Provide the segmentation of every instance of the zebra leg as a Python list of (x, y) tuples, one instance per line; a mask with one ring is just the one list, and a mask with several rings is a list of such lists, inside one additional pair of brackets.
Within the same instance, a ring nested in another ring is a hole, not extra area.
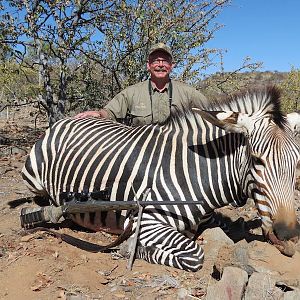
[(216, 225), (216, 226), (221, 228), (225, 233), (229, 233), (229, 229), (230, 225), (232, 222), (230, 218), (226, 216), (219, 212), (213, 212), (212, 217), (211, 223)]
[(139, 238), (139, 242), (136, 253), (136, 257), (143, 259), (150, 263), (164, 265), (174, 267), (176, 268), (194, 272), (199, 270), (202, 266), (204, 257), (204, 253), (199, 244), (183, 235), (172, 227), (161, 223), (157, 223), (155, 224), (149, 224), (142, 226)]
[(204, 230), (209, 228), (220, 227), (227, 235), (229, 232), (229, 228), (228, 224), (232, 223), (233, 222), (229, 219), (231, 218), (226, 217), (220, 213), (213, 211), (212, 212), (204, 216), (202, 221), (201, 222), (198, 226), (197, 232), (195, 234), (193, 238), (194, 241), (202, 234)]

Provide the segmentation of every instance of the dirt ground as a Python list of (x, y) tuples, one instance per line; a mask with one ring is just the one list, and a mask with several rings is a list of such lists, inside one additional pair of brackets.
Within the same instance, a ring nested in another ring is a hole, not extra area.
[[(2, 145), (0, 149), (0, 290), (0, 299), (10, 300), (19, 299), (74, 299), (205, 299), (206, 289), (208, 285), (213, 283), (217, 280), (212, 276), (213, 261), (206, 260), (203, 268), (194, 274), (164, 266), (152, 265), (140, 260), (136, 260), (131, 271), (127, 269), (127, 260), (120, 258), (114, 253), (89, 253), (69, 245), (50, 235), (40, 232), (26, 236), (20, 225), (19, 216), (21, 208), (33, 205), (27, 202), (17, 206), (15, 200), (31, 196), (23, 183), (20, 174), (26, 155), (34, 141), (43, 131), (46, 125), (45, 120), (37, 118), (38, 130), (34, 130), (35, 111), (22, 110), (10, 112), (9, 123), (5, 114), (0, 115), (0, 137), (2, 134)], [(115, 236), (105, 233), (93, 233), (61, 226), (56, 230), (99, 244), (105, 244), (113, 240)], [(246, 216), (242, 209), (228, 209), (234, 220), (241, 216)], [(208, 242), (203, 245), (204, 250), (207, 254), (215, 246)], [(14, 138), (14, 143), (6, 141), (5, 137)], [(270, 258), (269, 264), (275, 263), (280, 265), (280, 261), (273, 262)], [(300, 197), (297, 192), (298, 202)]]

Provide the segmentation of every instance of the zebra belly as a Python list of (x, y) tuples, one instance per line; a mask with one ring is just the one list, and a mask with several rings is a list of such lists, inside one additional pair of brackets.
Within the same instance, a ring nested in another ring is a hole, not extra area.
[(84, 213), (84, 212), (76, 214), (72, 214), (70, 217), (74, 223), (78, 224), (78, 225), (93, 231), (103, 231), (114, 234), (120, 234), (123, 232), (124, 218), (125, 217), (121, 216), (113, 211), (105, 212), (101, 212), (88, 212)]

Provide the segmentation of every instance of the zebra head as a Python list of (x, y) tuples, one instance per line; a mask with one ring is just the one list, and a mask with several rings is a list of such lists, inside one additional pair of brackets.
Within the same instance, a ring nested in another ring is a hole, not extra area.
[(300, 113), (292, 113), (285, 116), (280, 111), (280, 94), (276, 88), (269, 88), (262, 90), (249, 92), (231, 98), (223, 106), (219, 104), (217, 107), (218, 111), (197, 110), (196, 112), (209, 122), (229, 132), (245, 135), (246, 145), (245, 155), (240, 159), (246, 161), (246, 168), (241, 183), (243, 191), (248, 197), (254, 199), (259, 213), (262, 219), (262, 227), (265, 237), (274, 243), (292, 239), (297, 240), (300, 233), (300, 226), (297, 220), (295, 209), (294, 195), (296, 172), (296, 167), (300, 157), (300, 149), (295, 140), (295, 136), (300, 130)]

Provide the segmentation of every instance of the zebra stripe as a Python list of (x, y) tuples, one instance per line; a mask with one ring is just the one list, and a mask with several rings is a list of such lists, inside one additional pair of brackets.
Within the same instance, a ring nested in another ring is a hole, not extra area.
[[(280, 239), (288, 239), (300, 233), (293, 205), (293, 192), (295, 180), (295, 169), (300, 156), (299, 146), (294, 141), (293, 132), (297, 119), (294, 113), (292, 123), (280, 112), (278, 91), (273, 88), (251, 91), (213, 102), (205, 107), (175, 111), (165, 124), (155, 124), (132, 128), (108, 120), (94, 119), (67, 119), (57, 122), (33, 148), (23, 168), (23, 177), (30, 189), (37, 194), (47, 194), (55, 205), (62, 205), (65, 199), (60, 196), (64, 192), (87, 193), (110, 189), (110, 201), (122, 200), (131, 201), (140, 197), (147, 188), (152, 188), (146, 201), (162, 201), (160, 206), (147, 206), (144, 210), (141, 226), (137, 255), (150, 262), (167, 265), (190, 271), (196, 271), (201, 267), (204, 255), (202, 249), (198, 243), (190, 239), (200, 225), (211, 221), (214, 209), (231, 203), (241, 205), (249, 198), (254, 198), (263, 223), (262, 227), (266, 237), (274, 232)], [(72, 217), (78, 223), (91, 229), (101, 229), (107, 225), (104, 218), (109, 217), (107, 213), (83, 213)], [(163, 201), (195, 201), (193, 205), (165, 205)], [(127, 225), (126, 211), (116, 215), (116, 222), (124, 219)]]

